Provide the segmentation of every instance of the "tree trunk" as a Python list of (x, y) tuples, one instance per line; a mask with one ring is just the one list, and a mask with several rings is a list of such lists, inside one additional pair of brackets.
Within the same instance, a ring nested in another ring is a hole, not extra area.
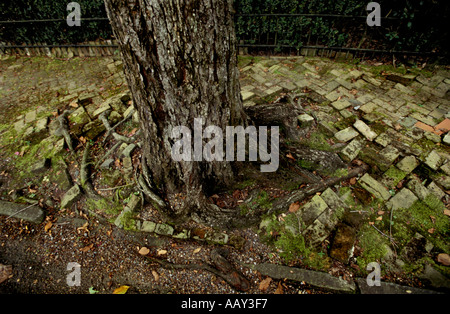
[(186, 126), (194, 135), (194, 119), (199, 118), (203, 120), (203, 130), (206, 126), (213, 125), (225, 130), (227, 126), (247, 125), (247, 119), (244, 112), (240, 95), (239, 72), (237, 66), (236, 41), (232, 15), (233, 13), (232, 0), (105, 0), (106, 10), (121, 52), (125, 73), (140, 120), (140, 126), (143, 132), (143, 152), (142, 165), (147, 175), (146, 179), (156, 204), (169, 221), (178, 222), (194, 212), (204, 217), (211, 207), (205, 195), (212, 188), (218, 186), (226, 186), (233, 181), (233, 163), (225, 161), (206, 161), (200, 156), (201, 161), (176, 161), (171, 156), (172, 147), (177, 140), (171, 132), (175, 127)]

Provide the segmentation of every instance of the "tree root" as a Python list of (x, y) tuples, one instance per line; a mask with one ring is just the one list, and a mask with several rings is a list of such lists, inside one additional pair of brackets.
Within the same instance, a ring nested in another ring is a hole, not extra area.
[(239, 291), (244, 292), (249, 290), (251, 285), (249, 281), (236, 269), (230, 263), (224, 256), (228, 255), (225, 249), (216, 249), (212, 251), (210, 256), (213, 263), (213, 266), (202, 263), (182, 264), (176, 264), (160, 260), (153, 257), (147, 256), (146, 257), (153, 262), (157, 263), (164, 268), (173, 270), (180, 269), (201, 270), (205, 270), (213, 274), (222, 278), (231, 286), (235, 289)]
[(74, 151), (71, 138), (70, 136), (69, 129), (67, 125), (66, 117), (71, 114), (74, 110), (67, 109), (59, 116), (55, 119), (58, 121), (59, 125), (54, 134), (57, 136), (61, 136), (64, 138), (67, 145), (71, 153), (75, 152)]
[(140, 129), (136, 134), (131, 137), (127, 137), (119, 134), (114, 131), (114, 130), (118, 125), (111, 127), (111, 126), (106, 116), (107, 115), (112, 111), (109, 109), (99, 115), (99, 119), (101, 120), (107, 131), (107, 133), (105, 137), (106, 142), (106, 138), (110, 135), (112, 135), (115, 140), (125, 143), (129, 144), (133, 143), (136, 139), (141, 133)]
[(269, 213), (278, 213), (286, 211), (293, 202), (299, 202), (303, 200), (307, 197), (312, 195), (318, 192), (322, 192), (329, 187), (356, 176), (366, 172), (369, 167), (365, 164), (361, 166), (350, 170), (346, 176), (338, 177), (333, 177), (328, 179), (311, 185), (301, 190), (295, 191), (288, 195), (277, 199), (272, 203), (272, 207), (269, 211)]

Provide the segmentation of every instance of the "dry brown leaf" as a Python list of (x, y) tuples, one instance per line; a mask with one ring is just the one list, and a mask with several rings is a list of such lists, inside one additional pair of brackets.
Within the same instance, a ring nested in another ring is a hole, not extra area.
[(157, 251), (157, 255), (163, 255), (167, 254), (167, 250), (158, 249)]
[(351, 185), (357, 184), (356, 183), (356, 178), (354, 177), (352, 177), (349, 182)]
[(297, 211), (300, 207), (300, 204), (297, 202), (292, 203), (289, 207), (289, 212), (293, 213)]
[(152, 274), (155, 280), (155, 281), (159, 281), (160, 276), (159, 275), (155, 270), (152, 270)]
[(113, 294), (125, 294), (130, 287), (131, 286), (122, 285), (124, 286), (121, 286), (117, 288), (113, 291)]
[(384, 217), (380, 216), (376, 218), (377, 221), (381, 221), (383, 218)]
[(383, 215), (385, 212), (381, 210), (380, 210), (376, 213), (379, 215)]
[(436, 218), (435, 216), (431, 215), (430, 214), (430, 218), (433, 224), (435, 224)]
[(450, 210), (448, 209), (444, 209), (444, 210), (443, 214), (449, 216), (450, 216)]
[(201, 249), (201, 247), (197, 248), (193, 251), (193, 254), (199, 253)]
[(276, 290), (274, 293), (275, 294), (284, 294), (283, 288), (281, 282), (279, 282)]
[(293, 154), (290, 153), (286, 154), (286, 157), (294, 161), (295, 161), (295, 158), (291, 155)]
[(70, 103), (69, 106), (75, 108), (79, 107), (78, 106), (77, 102), (75, 101), (74, 101)]
[(45, 232), (48, 232), (51, 228), (53, 226), (52, 222), (49, 221), (45, 226), (44, 229)]
[(431, 228), (427, 230), (429, 232), (427, 233), (433, 234), (435, 232), (435, 228)]
[(374, 222), (370, 221), (369, 222), (368, 221), (369, 225), (374, 225)]
[(437, 260), (438, 262), (446, 266), (450, 266), (450, 258), (449, 254), (444, 253), (440, 253), (439, 255), (438, 253)]
[(148, 254), (150, 251), (147, 247), (142, 247), (141, 249), (140, 247), (139, 254), (144, 256)]
[(263, 292), (267, 290), (272, 280), (272, 278), (270, 277), (268, 277), (266, 278), (260, 282), (259, 286), (259, 290)]
[(84, 247), (79, 249), (79, 250), (83, 252), (87, 252), (93, 248), (94, 244), (89, 244), (91, 245), (88, 245)]

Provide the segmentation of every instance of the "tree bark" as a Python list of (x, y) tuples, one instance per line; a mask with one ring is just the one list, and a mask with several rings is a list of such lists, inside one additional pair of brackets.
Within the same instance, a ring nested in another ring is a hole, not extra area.
[(233, 180), (233, 163), (225, 161), (175, 161), (171, 156), (171, 150), (174, 140), (171, 133), (174, 127), (187, 126), (194, 135), (194, 118), (202, 118), (204, 123), (203, 128), (210, 125), (217, 126), (225, 130), (227, 126), (247, 125), (247, 118), (243, 110), (240, 93), (239, 72), (237, 66), (236, 41), (232, 15), (233, 13), (232, 0), (105, 0), (106, 10), (121, 53), (125, 73), (140, 120), (140, 126), (143, 132), (143, 155), (142, 162), (148, 170), (145, 176), (150, 189), (154, 192), (155, 198), (164, 202), (155, 202), (167, 219), (177, 223), (192, 213), (199, 212), (204, 216), (211, 207), (205, 195), (211, 187), (226, 186)]

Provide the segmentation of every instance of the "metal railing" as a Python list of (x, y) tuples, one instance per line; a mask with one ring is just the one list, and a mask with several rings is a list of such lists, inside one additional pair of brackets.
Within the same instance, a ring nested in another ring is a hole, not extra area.
[[(248, 53), (262, 53), (275, 54), (279, 53), (328, 57), (334, 57), (339, 56), (364, 59), (373, 57), (378, 54), (391, 55), (407, 55), (412, 56), (435, 57), (440, 55), (433, 51), (410, 51), (383, 46), (378, 47), (364, 43), (365, 38), (378, 38), (394, 23), (405, 23), (409, 22), (395, 17), (381, 17), (383, 27), (368, 27), (365, 22), (367, 16), (361, 15), (354, 16), (350, 15), (328, 14), (241, 14), (237, 13), (234, 18), (236, 23), (253, 23), (264, 20), (268, 26), (255, 36), (255, 32), (250, 36), (237, 32), (239, 41), (238, 46), (241, 52)], [(298, 19), (305, 19), (314, 20), (321, 19), (321, 21), (328, 20), (331, 29), (343, 20), (348, 21), (360, 21), (351, 25), (360, 25), (360, 27), (354, 27), (350, 30), (353, 37), (353, 43), (337, 45), (328, 45), (326, 35), (314, 34), (309, 30), (300, 35), (296, 34), (296, 39), (288, 38), (279, 25), (288, 21), (294, 23)], [(70, 43), (56, 43), (51, 44), (39, 43), (27, 43), (23, 44), (13, 43), (4, 43), (0, 38), (0, 50), (4, 53), (18, 49), (51, 48), (118, 48), (117, 44), (111, 41), (93, 44), (85, 43), (76, 44)], [(36, 24), (45, 23), (66, 23), (66, 18), (56, 18), (54, 19), (0, 21), (0, 27), (13, 27), (17, 25), (29, 25), (34, 28)], [(94, 18), (82, 18), (82, 23), (99, 22), (109, 22), (107, 17), (96, 17)]]

